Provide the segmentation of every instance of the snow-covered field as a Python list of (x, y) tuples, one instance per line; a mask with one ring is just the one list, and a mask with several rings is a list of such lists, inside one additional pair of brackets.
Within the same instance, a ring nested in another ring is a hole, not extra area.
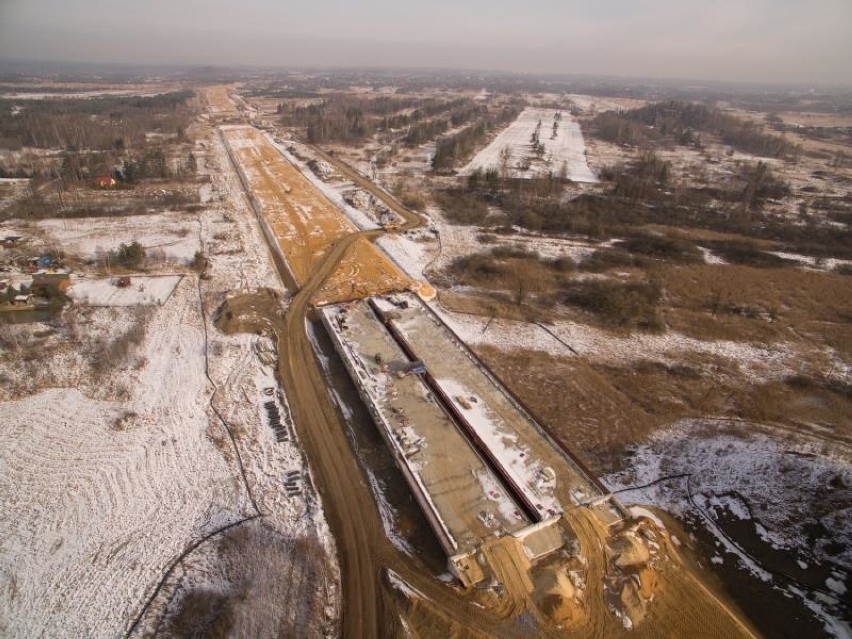
[(118, 306), (161, 305), (168, 299), (183, 276), (179, 275), (153, 276), (141, 275), (133, 275), (129, 287), (120, 287), (116, 285), (115, 278), (73, 278), (73, 284), (68, 291), (69, 296), (79, 304), (91, 306)]
[[(281, 288), (261, 235), (219, 141), (214, 137), (207, 152), (199, 150), (199, 166), (214, 174), (207, 209), (187, 218), (168, 213), (130, 218), (62, 221), (41, 222), (60, 246), (91, 252), (129, 241), (169, 240), (169, 226), (189, 228), (192, 244), (180, 257), (190, 258), (199, 246), (209, 255), (212, 279), (199, 282), (196, 275), (145, 277), (145, 291), (138, 291), (143, 277), (133, 277), (130, 289), (117, 289), (106, 279), (80, 278), (69, 292), (93, 303), (132, 304), (155, 302), (139, 316), (133, 308), (70, 308), (69, 326), (55, 329), (43, 324), (12, 328), (47, 334), (40, 358), (22, 365), (0, 357), (0, 372), (23, 391), (0, 406), (0, 637), (123, 637), (171, 562), (195, 540), (255, 513), (238, 469), (235, 450), (211, 404), (217, 408), (233, 430), (250, 488), (262, 512), (263, 536), (276, 544), (276, 566), (293, 566), (277, 599), (289, 594), (302, 602), (299, 607), (282, 607), (296, 636), (314, 636), (335, 631), (339, 585), (334, 546), (294, 431), (280, 441), (265, 409), (270, 387), (281, 412), (286, 402), (270, 367), (258, 353), (260, 337), (252, 335), (223, 336), (212, 324), (211, 313), (227, 291), (262, 287)], [(154, 601), (140, 628), (149, 631), (169, 604), (180, 605), (183, 594), (199, 589), (226, 589), (195, 560), (202, 556), (216, 557), (215, 542), (206, 542), (182, 564)], [(141, 317), (146, 326), (143, 337), (101, 383), (87, 376), (86, 348), (118, 338)], [(307, 563), (296, 551), (301, 540), (312, 540), (312, 561)], [(289, 496), (283, 483), (295, 475), (300, 492)], [(17, 383), (33, 369), (47, 371), (29, 383)], [(251, 579), (236, 565), (236, 580)]]
[(244, 508), (241, 486), (235, 482), (233, 470), (208, 436), (207, 404), (211, 390), (204, 376), (204, 343), (197, 297), (192, 282), (186, 280), (169, 302), (152, 318), (144, 353), (147, 363), (134, 381), (131, 400), (124, 402), (97, 401), (72, 388), (52, 389), (0, 405), (0, 510), (0, 559), (5, 586), (0, 597), (0, 616), (4, 621), (5, 637), (65, 636), (112, 637), (120, 635), (165, 566), (189, 541), (220, 525), (239, 518)]
[(568, 321), (555, 322), (546, 328), (527, 322), (498, 319), (452, 312), (433, 302), (432, 307), (465, 342), (472, 345), (490, 345), (505, 350), (533, 350), (560, 356), (580, 355), (588, 361), (607, 364), (627, 364), (644, 359), (659, 361), (663, 363), (676, 363), (691, 353), (723, 357), (755, 382), (778, 379), (794, 374), (799, 370), (800, 353), (790, 345), (783, 343), (773, 345), (755, 344), (725, 340), (699, 340), (674, 332), (659, 335), (638, 333), (623, 337), (613, 335), (604, 329)]
[[(801, 353), (790, 343), (771, 344), (739, 342), (728, 340), (700, 340), (672, 331), (662, 334), (636, 333), (618, 337), (605, 329), (566, 320), (552, 322), (544, 327), (528, 322), (492, 318), (453, 312), (444, 308), (438, 300), (428, 303), (468, 345), (489, 345), (505, 350), (528, 350), (544, 352), (557, 356), (580, 356), (591, 362), (606, 364), (628, 364), (644, 359), (670, 364), (678, 363), (691, 354), (724, 358), (735, 368), (756, 382), (780, 379), (800, 371)], [(436, 256), (435, 243), (428, 232), (420, 230), (419, 235), (384, 236), (376, 242), (406, 273), (420, 280), (425, 270), (443, 268), (457, 257), (470, 254), (487, 247), (478, 241), (476, 227), (448, 225), (434, 209), (429, 212), (429, 217), (440, 232), (440, 254)], [(495, 236), (495, 245), (511, 245), (535, 251), (545, 258), (566, 256), (579, 261), (586, 258), (597, 248), (608, 245), (573, 240), (522, 236)], [(838, 361), (834, 352), (827, 347), (822, 354), (838, 374), (845, 375), (852, 373), (845, 365)]]
[(598, 113), (606, 111), (636, 108), (644, 104), (644, 101), (630, 98), (611, 98), (596, 96), (573, 94), (569, 94), (568, 97), (575, 108), (588, 113)]
[(165, 212), (155, 214), (112, 218), (108, 217), (41, 220), (37, 223), (37, 227), (45, 231), (48, 244), (61, 247), (67, 253), (75, 254), (85, 259), (94, 259), (101, 254), (118, 248), (121, 243), (129, 244), (135, 241), (142, 245), (149, 255), (162, 251), (165, 258), (184, 263), (190, 262), (200, 247), (198, 233), (198, 221), (196, 215), (179, 212)]
[(120, 97), (150, 97), (163, 94), (167, 91), (160, 91), (129, 89), (125, 90), (121, 89), (101, 89), (95, 90), (72, 92), (7, 92), (0, 95), (3, 99), (16, 100), (81, 99), (109, 96)]
[[(843, 600), (852, 565), (852, 503), (849, 499), (849, 488), (852, 484), (852, 454), (848, 449), (802, 435), (786, 434), (782, 437), (773, 429), (750, 423), (724, 420), (684, 420), (638, 444), (628, 458), (625, 470), (603, 478), (613, 490), (645, 484), (665, 476), (690, 473), (688, 492), (685, 477), (623, 494), (622, 501), (652, 504), (682, 518), (701, 522), (717, 539), (720, 554), (712, 560), (720, 564), (728, 554), (756, 576), (793, 596), (801, 597), (823, 622), (831, 636), (850, 637), (850, 627), (832, 612), (834, 602)], [(788, 550), (794, 554), (801, 569), (830, 562), (836, 566), (817, 593), (803, 594), (802, 590), (777, 579), (737, 544), (706, 523), (706, 516), (717, 521), (722, 517), (753, 523), (759, 537), (772, 548)], [(825, 532), (812, 542), (814, 526), (824, 527)], [(841, 544), (832, 551), (832, 542)]]
[[(478, 169), (500, 169), (502, 163), (501, 154), (505, 148), (509, 150), (508, 168), (511, 175), (518, 177), (529, 177), (546, 174), (550, 171), (559, 176), (564, 167), (566, 177), (576, 182), (594, 183), (598, 181), (588, 165), (585, 154), (585, 143), (579, 124), (566, 112), (562, 110), (560, 119), (555, 119), (556, 111), (552, 109), (526, 108), (511, 125), (504, 130), (486, 147), (475, 156), (459, 173), (467, 175)], [(530, 139), (541, 121), (540, 140), (545, 150), (540, 159), (535, 157)], [(554, 138), (554, 123), (556, 134)]]

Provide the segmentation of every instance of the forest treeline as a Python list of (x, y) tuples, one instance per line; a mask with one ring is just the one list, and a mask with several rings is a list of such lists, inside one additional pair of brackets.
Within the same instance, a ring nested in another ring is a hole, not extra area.
[(344, 95), (333, 95), (311, 104), (280, 104), (277, 109), (281, 125), (305, 128), (308, 140), (313, 143), (336, 142), (357, 142), (377, 132), (408, 129), (405, 140), (406, 144), (415, 145), (439, 135), (450, 126), (459, 126), (474, 117), (482, 107), (468, 98), (459, 98), (451, 100), (436, 98), (402, 98), (387, 96), (368, 98)]
[(594, 132), (599, 138), (615, 143), (641, 146), (655, 141), (668, 140), (684, 146), (703, 146), (703, 137), (713, 136), (732, 148), (742, 152), (766, 157), (793, 158), (801, 152), (799, 147), (783, 137), (763, 131), (761, 125), (704, 105), (672, 100), (654, 103), (638, 108), (620, 112), (610, 111), (599, 114), (593, 122)]
[(74, 149), (122, 149), (144, 145), (147, 133), (156, 131), (181, 138), (193, 115), (188, 101), (195, 95), (190, 91), (180, 91), (153, 96), (137, 97), (107, 96), (88, 98), (30, 100), (0, 100), (0, 147), (15, 150), (25, 147)]
[[(678, 183), (672, 176), (671, 165), (652, 152), (646, 152), (629, 164), (610, 166), (600, 175), (611, 184), (609, 191), (588, 193), (569, 200), (562, 199), (560, 178), (553, 176), (526, 179), (502, 178), (496, 170), (470, 175), (463, 186), (441, 191), (435, 200), (450, 219), (459, 223), (493, 227), (521, 227), (532, 231), (587, 236), (597, 238), (630, 237), (649, 224), (711, 230), (776, 241), (794, 252), (825, 257), (844, 257), (852, 253), (852, 230), (811, 224), (791, 225), (788, 220), (773, 215), (765, 210), (765, 202), (789, 195), (789, 187), (763, 162), (743, 163), (725, 185), (713, 188), (688, 186)], [(831, 212), (839, 218), (852, 209), (852, 198), (847, 198), (842, 207)], [(841, 202), (832, 201), (837, 208)]]

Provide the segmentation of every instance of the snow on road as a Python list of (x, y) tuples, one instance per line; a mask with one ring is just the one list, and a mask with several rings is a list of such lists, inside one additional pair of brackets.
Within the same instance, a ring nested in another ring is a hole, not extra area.
[[(566, 177), (576, 182), (594, 183), (599, 181), (587, 164), (584, 139), (579, 124), (565, 111), (561, 111), (559, 119), (555, 119), (556, 109), (526, 108), (511, 125), (504, 130), (485, 148), (476, 155), (459, 173), (467, 175), (478, 169), (501, 169), (501, 154), (505, 148), (510, 149), (507, 167), (513, 177), (530, 177), (547, 174), (550, 170), (558, 176), (564, 167)], [(545, 150), (540, 158), (536, 159), (530, 139), (541, 121), (539, 139)], [(554, 123), (556, 134), (554, 138)]]
[(465, 419), (507, 474), (512, 477), (519, 489), (531, 503), (543, 505), (540, 510), (551, 515), (562, 512), (563, 509), (558, 500), (552, 493), (554, 485), (552, 478), (544, 479), (541, 473), (542, 462), (520, 438), (519, 433), (511, 428), (479, 398), (460, 382), (454, 379), (437, 379), (437, 383), (455, 403)]

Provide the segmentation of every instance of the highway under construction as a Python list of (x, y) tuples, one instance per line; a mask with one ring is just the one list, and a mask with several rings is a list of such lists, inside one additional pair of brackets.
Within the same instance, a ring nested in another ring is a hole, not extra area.
[[(335, 218), (321, 194), (302, 181), (282, 155), (270, 153), (268, 141), (247, 127), (218, 129), (255, 212), (283, 281), (293, 294), (285, 308), (263, 310), (268, 296), (248, 292), (227, 301), (229, 322), (240, 330), (270, 332), (276, 338), (279, 378), (292, 411), (293, 426), (304, 447), (338, 551), (343, 590), (342, 629), (344, 637), (625, 637), (630, 616), (633, 637), (694, 636), (753, 637), (748, 627), (682, 563), (671, 540), (648, 520), (634, 521), (524, 407), (426, 304), (408, 290), (419, 290), (371, 243), (387, 230), (356, 231)], [(448, 586), (413, 554), (400, 550), (389, 539), (364, 469), (347, 436), (344, 412), (334, 399), (334, 383), (323, 371), (308, 331), (309, 316), (319, 315), (373, 419), (447, 555), (451, 571), (469, 588)], [(331, 155), (325, 158), (406, 221), (401, 230), (420, 227), (420, 217)], [(335, 279), (348, 255), (359, 267)]]

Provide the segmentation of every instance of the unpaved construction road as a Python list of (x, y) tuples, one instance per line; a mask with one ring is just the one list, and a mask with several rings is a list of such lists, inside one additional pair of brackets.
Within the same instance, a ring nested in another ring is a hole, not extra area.
[(352, 167), (333, 155), (314, 145), (306, 145), (324, 160), (333, 166), (345, 177), (380, 200), (391, 210), (405, 220), (405, 229), (417, 228), (422, 222), (419, 216), (404, 206), (373, 182), (359, 173)]
[[(293, 413), (295, 426), (320, 490), (324, 510), (337, 545), (343, 583), (342, 630), (345, 637), (369, 639), (405, 635), (400, 619), (416, 637), (624, 637), (628, 631), (606, 607), (604, 587), (608, 563), (604, 545), (608, 533), (590, 509), (577, 508), (566, 515), (587, 561), (584, 615), (565, 630), (551, 626), (536, 613), (519, 618), (529, 605), (498, 605), (489, 611), (472, 603), (473, 595), (460, 593), (433, 578), (418, 560), (397, 550), (388, 540), (373, 495), (348, 440), (344, 425), (334, 405), (307, 331), (308, 314), (313, 300), (349, 248), (362, 237), (372, 241), (385, 231), (377, 230), (354, 233), (340, 239), (328, 250), (291, 301), (285, 318), (270, 318), (278, 339), (279, 375)], [(645, 621), (629, 634), (636, 637), (754, 637), (742, 621), (716, 599), (675, 557), (660, 573), (661, 586)], [(316, 149), (318, 154), (384, 202), (406, 220), (404, 230), (418, 227), (420, 218), (336, 158)], [(394, 585), (393, 573), (417, 592), (417, 596), (402, 595)]]

